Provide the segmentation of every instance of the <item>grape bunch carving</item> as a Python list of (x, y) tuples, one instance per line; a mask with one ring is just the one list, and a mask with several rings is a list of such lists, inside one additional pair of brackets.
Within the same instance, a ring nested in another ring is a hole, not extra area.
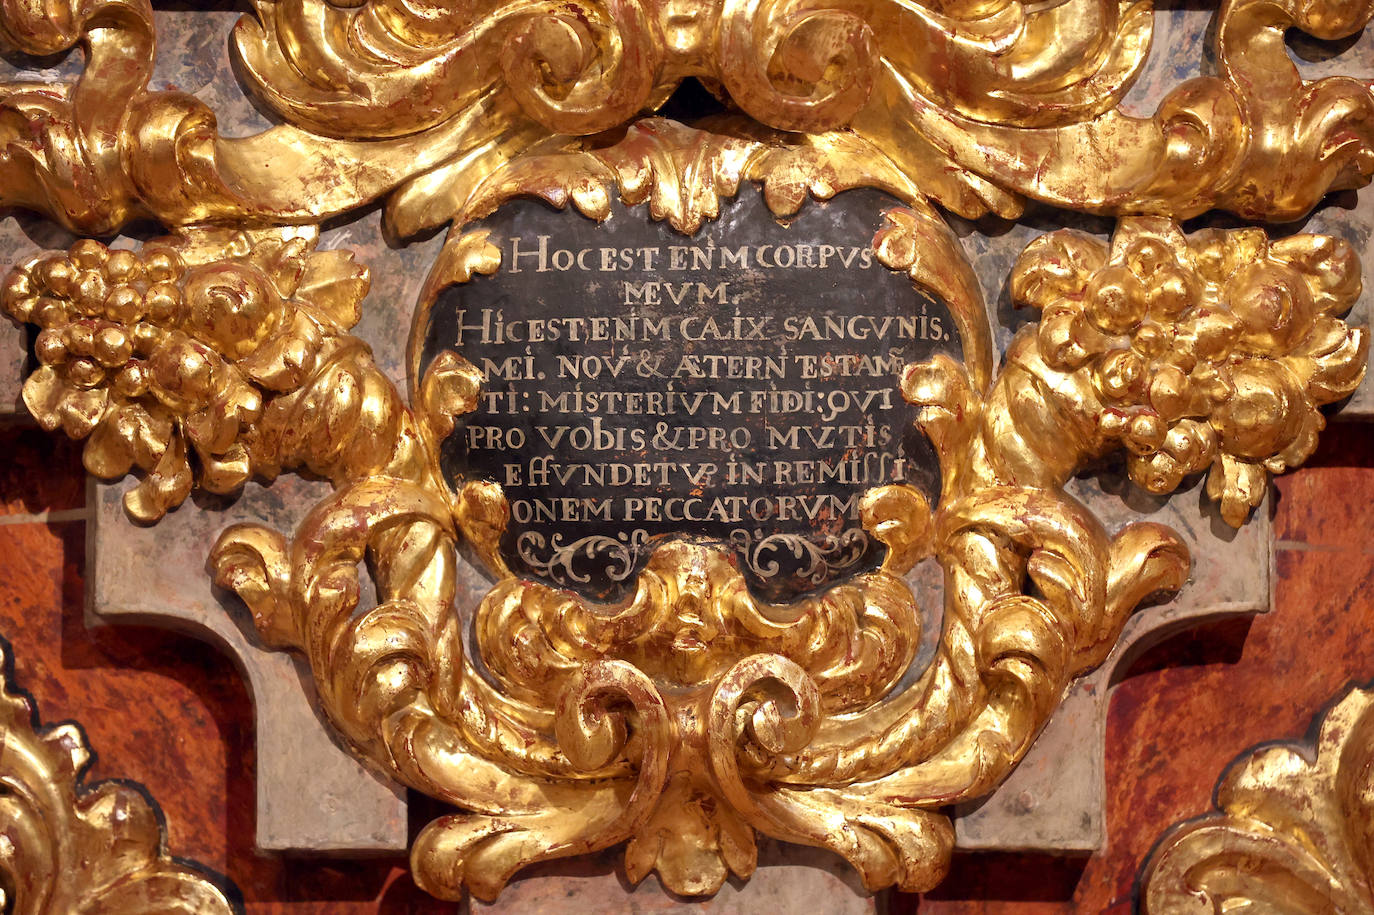
[(144, 478), (124, 497), (127, 511), (140, 521), (152, 522), (185, 500), (195, 482), (212, 493), (231, 494), (253, 475), (276, 476), (283, 425), (269, 421), (272, 397), (298, 390), (323, 364), (355, 321), (368, 284), (367, 271), (342, 252), (316, 252), (309, 237), (212, 231), (151, 241), (141, 251), (113, 250), (90, 238), (77, 241), (68, 251), (40, 254), (9, 273), (0, 300), (9, 316), (39, 327), (35, 349), (40, 365), (23, 386), (24, 403), (45, 430), (61, 429), (73, 438), (88, 440), (82, 455), (86, 468), (96, 476), (115, 479), (138, 467)]
[(1207, 490), (1230, 524), (1239, 525), (1265, 492), (1268, 476), (1301, 464), (1312, 452), (1325, 419), (1317, 408), (1351, 394), (1364, 376), (1369, 332), (1351, 327), (1339, 317), (1353, 305), (1361, 290), (1359, 259), (1348, 243), (1328, 236), (1298, 235), (1270, 242), (1261, 229), (1207, 230), (1186, 237), (1170, 219), (1123, 219), (1110, 244), (1068, 229), (1040, 237), (1026, 249), (1011, 278), (1014, 301), (1041, 309), (1042, 319), (1032, 338), (1009, 351), (1008, 362), (1041, 362), (1041, 374), (1089, 378), (1077, 405), (1102, 451), (1125, 445), (1129, 475), (1156, 494), (1173, 491), (1187, 474), (1208, 470)]

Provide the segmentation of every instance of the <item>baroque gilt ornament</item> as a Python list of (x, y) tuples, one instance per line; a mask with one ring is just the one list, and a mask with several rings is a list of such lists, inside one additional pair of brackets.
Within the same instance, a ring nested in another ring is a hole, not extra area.
[(0, 638), (0, 734), (0, 824), (0, 910), (15, 915), (46, 915), (58, 912), (156, 912), (168, 915), (234, 915), (242, 906), (197, 867), (167, 854), (164, 822), (158, 805), (134, 784), (121, 781), (86, 782), (84, 775), (95, 758), (79, 726), (69, 722), (41, 727), (32, 699), (14, 684), (10, 645)]
[[(252, 137), (221, 137), (212, 112), (193, 96), (149, 89), (156, 37), (148, 0), (2, 0), (3, 36), (27, 55), (85, 48), (86, 69), (77, 83), (0, 85), (0, 203), (32, 208), (89, 237), (150, 217), (169, 232), (131, 252), (88, 239), (15, 267), (4, 283), (5, 312), (39, 329), (24, 401), (42, 426), (85, 440), (85, 466), (98, 477), (141, 476), (125, 503), (132, 518), (153, 523), (199, 488), (219, 494), (293, 470), (328, 478), (335, 490), (290, 534), (252, 523), (226, 529), (208, 552), (214, 578), (248, 604), (264, 644), (305, 656), (323, 712), (353, 752), (390, 778), (458, 808), (423, 829), (410, 852), (416, 882), (438, 897), (493, 896), (524, 865), (624, 843), (630, 879), (656, 872), (671, 891), (705, 895), (756, 867), (756, 833), (835, 850), (872, 888), (930, 889), (946, 874), (954, 835), (944, 807), (991, 793), (1023, 756), (1075, 677), (1100, 664), (1140, 602), (1184, 584), (1190, 562), (1178, 535), (1157, 523), (1132, 523), (1113, 535), (1062, 487), (1078, 469), (1123, 449), (1132, 480), (1158, 494), (1201, 472), (1226, 521), (1240, 526), (1275, 474), (1302, 463), (1324, 424), (1319, 408), (1351, 394), (1366, 371), (1368, 333), (1341, 320), (1361, 291), (1359, 260), (1344, 241), (1312, 234), (1271, 241), (1261, 228), (1183, 232), (1178, 221), (1218, 207), (1250, 220), (1291, 221), (1333, 190), (1363, 186), (1374, 172), (1374, 93), (1359, 78), (1302, 79), (1283, 47), (1289, 27), (1331, 40), (1359, 32), (1374, 14), (1370, 2), (1226, 0), (1215, 19), (1216, 74), (1182, 83), (1146, 118), (1118, 107), (1148, 55), (1154, 13), (1149, 2), (967, 3), (626, 0), (454, 4), (421, 0), (257, 0), (232, 37), (247, 85), (281, 123)], [(619, 201), (689, 237), (753, 185), (780, 221), (853, 188), (875, 188), (897, 199), (870, 245), (877, 262), (948, 306), (959, 326), (960, 359), (944, 353), (892, 377), (938, 457), (939, 499), (903, 483), (870, 488), (859, 505), (863, 530), (886, 548), (880, 566), (782, 605), (756, 598), (722, 544), (687, 538), (657, 544), (624, 599), (608, 605), (512, 572), (502, 548), (512, 506), (497, 481), (446, 477), (439, 446), (479, 404), (485, 380), (463, 351), (412, 357), (407, 398), (354, 334), (369, 273), (346, 252), (316, 250), (319, 223), (381, 199), (396, 234), (451, 226), (419, 309), (423, 316), (443, 289), (497, 273), (503, 250), (475, 221), (524, 196), (603, 221)], [(1016, 217), (1027, 199), (1120, 218), (1110, 242), (1066, 229), (1035, 240), (1013, 268), (1013, 298), (1040, 311), (997, 363), (980, 285), (940, 212)], [(933, 661), (908, 678), (928, 616), (903, 576), (928, 556), (945, 570), (945, 610)], [(700, 78), (735, 111), (690, 127), (650, 116), (686, 77)], [(456, 578), (468, 556), (495, 580), (476, 608), (455, 604)], [(363, 603), (359, 567), (367, 561), (378, 594)]]
[(1374, 909), (1374, 872), (1369, 835), (1371, 755), (1374, 751), (1374, 697), (1368, 689), (1350, 689), (1323, 715), (1313, 747), (1284, 744), (1263, 746), (1236, 760), (1219, 782), (1215, 794), (1219, 811), (1177, 825), (1164, 835), (1143, 872), (1142, 910), (1150, 913), (1252, 910), (1279, 913), (1361, 913)]

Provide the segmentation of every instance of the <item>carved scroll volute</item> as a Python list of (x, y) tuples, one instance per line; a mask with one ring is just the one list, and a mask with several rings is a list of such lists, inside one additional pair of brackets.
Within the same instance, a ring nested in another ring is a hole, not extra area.
[(9, 644), (0, 637), (0, 748), (0, 908), (15, 915), (49, 915), (60, 912), (156, 912), (168, 915), (235, 915), (242, 907), (198, 866), (171, 857), (166, 851), (165, 823), (154, 801), (136, 785), (114, 781), (86, 784), (83, 777), (94, 758), (79, 725), (70, 722), (41, 728), (31, 700), (11, 683), (13, 661)]
[(720, 11), (718, 72), (714, 73), (737, 105), (761, 122), (783, 130), (816, 133), (846, 125), (869, 100), (878, 61), (874, 36), (868, 22), (858, 13), (842, 8), (826, 8), (788, 0), (726, 0)]
[(555, 134), (592, 134), (626, 121), (648, 105), (660, 78), (661, 50), (654, 33), (653, 6), (619, 0), (599, 0), (553, 5), (511, 5), (481, 10), (423, 2), (415, 4), (336, 4), (321, 0), (263, 4), (257, 18), (245, 17), (235, 31), (235, 43), (249, 78), (263, 98), (290, 123), (309, 128), (325, 136), (398, 137), (438, 127), (493, 92), (510, 91), (520, 113)]
[[(652, 7), (629, 0), (603, 0), (606, 14), (602, 22), (590, 16), (562, 14), (532, 19), (518, 25), (500, 53), (503, 77), (525, 112), (556, 134), (593, 134), (620, 125), (650, 105), (651, 95), (660, 84), (660, 46), (653, 33)], [(584, 72), (592, 60), (592, 73)]]

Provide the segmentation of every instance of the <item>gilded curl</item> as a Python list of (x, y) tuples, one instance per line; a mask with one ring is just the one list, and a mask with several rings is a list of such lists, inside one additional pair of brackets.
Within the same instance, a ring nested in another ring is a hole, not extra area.
[(586, 134), (609, 128), (633, 116), (649, 101), (657, 59), (648, 14), (641, 5), (621, 0), (597, 0), (583, 3), (517, 2), (478, 4), (456, 8), (435, 4), (344, 4), (321, 0), (281, 0), (261, 5), (258, 17), (245, 17), (235, 30), (234, 43), (256, 93), (288, 122), (327, 136), (370, 138), (402, 136), (435, 128), (504, 84), (526, 114), (554, 133)]
[[(36, 4), (0, 6), (6, 37), (30, 54), (89, 46), (87, 74), (75, 85), (0, 88), (0, 202), (35, 208), (90, 234), (151, 214), (175, 232), (132, 252), (85, 241), (20, 266), (5, 280), (4, 310), (41, 330), (25, 403), (43, 425), (86, 440), (86, 467), (99, 476), (143, 475), (125, 504), (133, 517), (152, 522), (200, 488), (221, 494), (292, 469), (326, 476), (335, 489), (288, 535), (257, 523), (226, 529), (210, 553), (213, 576), (247, 603), (264, 644), (304, 655), (326, 716), (353, 752), (396, 780), (457, 807), (422, 830), (410, 854), (417, 882), (439, 897), (494, 896), (522, 866), (624, 843), (632, 881), (656, 871), (671, 891), (706, 895), (757, 866), (756, 833), (831, 849), (850, 861), (869, 888), (929, 889), (945, 875), (954, 841), (946, 806), (986, 795), (1018, 764), (1074, 679), (1103, 661), (1138, 604), (1182, 586), (1190, 566), (1177, 534), (1145, 522), (1111, 532), (1062, 489), (1073, 472), (1120, 449), (1136, 482), (1163, 493), (1203, 470), (1228, 522), (1241, 523), (1274, 474), (1305, 460), (1323, 423), (1317, 408), (1351, 392), (1364, 374), (1368, 337), (1339, 318), (1360, 292), (1358, 263), (1344, 243), (1314, 235), (1271, 241), (1258, 229), (1183, 235), (1176, 220), (1219, 206), (1255, 218), (1288, 219), (1374, 173), (1369, 86), (1347, 77), (1304, 82), (1282, 48), (1286, 27), (1334, 39), (1366, 25), (1367, 5), (1228, 0), (1217, 18), (1218, 74), (1178, 86), (1149, 118), (1119, 109), (1148, 52), (1153, 12), (1145, 2), (805, 4), (784, 0), (452, 4), (262, 0), (234, 36), (252, 90), (283, 122), (253, 137), (225, 138), (197, 99), (148, 87), (156, 44), (147, 0)], [(951, 305), (965, 353), (909, 367), (898, 382), (940, 458), (939, 505), (900, 485), (872, 490), (862, 499), (863, 528), (888, 547), (882, 568), (783, 607), (756, 600), (719, 546), (682, 540), (659, 547), (622, 604), (603, 606), (510, 574), (498, 549), (509, 511), (499, 486), (470, 480), (451, 490), (438, 470), (438, 444), (479, 401), (481, 373), (453, 352), (412, 373), (409, 404), (353, 334), (367, 274), (345, 254), (314, 250), (318, 222), (380, 198), (401, 234), (453, 222), (423, 306), (445, 285), (496, 271), (500, 252), (464, 224), (521, 195), (605, 219), (613, 194), (690, 235), (751, 181), (779, 219), (849, 187), (877, 187), (899, 198), (872, 244), (880, 262)], [(1026, 199), (1123, 216), (1111, 244), (1064, 231), (1033, 242), (1012, 273), (1013, 295), (1041, 315), (1015, 339), (998, 374), (978, 280), (934, 205), (965, 215), (1017, 214)], [(703, 77), (753, 119), (718, 119), (707, 132), (647, 117), (685, 77)], [(932, 556), (947, 578), (935, 658), (902, 689), (929, 617), (903, 576)], [(477, 557), (496, 581), (471, 617), (454, 603), (462, 554)], [(377, 600), (364, 606), (362, 563), (368, 562)]]
[(213, 112), (191, 95), (149, 88), (156, 45), (149, 0), (6, 4), (3, 29), (26, 54), (48, 54), (83, 43), (91, 49), (87, 72), (98, 76), (68, 85), (7, 85), (1, 89), (0, 202), (44, 211), (74, 230), (103, 234), (146, 215), (173, 227), (211, 220), (310, 225), (383, 198), (391, 227), (404, 236), (457, 219), (469, 207), (473, 179), (533, 154), (614, 144), (613, 131), (664, 104), (684, 78), (701, 78), (759, 125), (811, 135), (843, 128), (882, 152), (928, 201), (970, 218), (990, 212), (1015, 218), (1030, 198), (1077, 210), (1185, 218), (1218, 206), (1255, 219), (1296, 219), (1332, 190), (1361, 186), (1374, 174), (1374, 100), (1365, 82), (1344, 76), (1305, 82), (1284, 49), (1284, 31), (1293, 27), (1327, 40), (1356, 34), (1370, 19), (1366, 3), (1228, 0), (1219, 11), (1213, 46), (1219, 72), (1182, 83), (1147, 117), (1130, 116), (1120, 106), (1149, 56), (1154, 12), (1148, 0), (1060, 0), (1054, 3), (932, 4), (883, 0), (827, 5), (785, 0), (734, 0), (719, 6), (691, 0), (497, 0), (457, 6), (431, 1), (262, 0), (235, 28), (233, 46), (251, 91), (283, 123), (248, 137), (221, 136)]

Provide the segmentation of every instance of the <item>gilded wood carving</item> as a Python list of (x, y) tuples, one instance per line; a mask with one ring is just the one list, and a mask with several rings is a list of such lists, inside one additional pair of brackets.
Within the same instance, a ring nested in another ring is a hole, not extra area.
[(17, 915), (42, 915), (59, 912), (156, 912), (168, 915), (231, 915), (242, 908), (205, 873), (168, 853), (161, 810), (136, 784), (117, 781), (86, 783), (83, 776), (94, 757), (79, 726), (71, 722), (41, 727), (31, 699), (13, 684), (10, 646), (0, 639), (0, 664), (5, 674), (0, 686), (0, 877), (0, 910)]
[[(75, 85), (0, 85), (0, 202), (38, 209), (84, 235), (108, 234), (136, 216), (158, 219), (170, 234), (127, 252), (87, 239), (19, 266), (5, 279), (3, 309), (40, 329), (24, 402), (42, 425), (85, 440), (85, 466), (100, 477), (141, 474), (125, 505), (136, 520), (154, 522), (197, 488), (231, 494), (248, 479), (301, 470), (330, 479), (335, 490), (289, 535), (258, 524), (228, 528), (208, 552), (214, 578), (247, 603), (264, 643), (306, 657), (323, 712), (355, 753), (392, 778), (459, 808), (424, 828), (410, 853), (416, 882), (439, 897), (492, 896), (524, 865), (624, 843), (631, 880), (656, 872), (671, 891), (705, 895), (756, 867), (755, 834), (829, 848), (850, 860), (869, 888), (929, 889), (945, 875), (954, 836), (944, 807), (990, 793), (1027, 751), (1073, 679), (1102, 662), (1137, 604), (1187, 581), (1188, 555), (1172, 530), (1141, 522), (1112, 534), (1062, 487), (1079, 468), (1123, 449), (1134, 481), (1161, 494), (1201, 471), (1227, 522), (1241, 525), (1275, 474), (1304, 461), (1324, 423), (1318, 408), (1352, 393), (1366, 370), (1368, 334), (1340, 319), (1361, 292), (1359, 261), (1344, 241), (1310, 234), (1271, 241), (1260, 228), (1183, 233), (1178, 221), (1218, 206), (1258, 221), (1298, 217), (1330, 190), (1360, 186), (1374, 173), (1374, 94), (1353, 77), (1304, 82), (1283, 48), (1287, 27), (1334, 39), (1364, 28), (1374, 4), (1225, 2), (1216, 19), (1218, 74), (1183, 83), (1147, 118), (1118, 108), (1150, 49), (1150, 4), (1073, 0), (1051, 5), (745, 2), (422, 3), (261, 0), (232, 36), (249, 86), (283, 123), (251, 137), (225, 138), (196, 98), (148, 88), (156, 38), (147, 0), (2, 4), (3, 34), (26, 54), (86, 47), (86, 73)], [(423, 300), (500, 268), (502, 252), (473, 221), (522, 196), (605, 220), (615, 198), (690, 236), (752, 183), (779, 220), (851, 188), (877, 188), (898, 199), (870, 246), (878, 262), (949, 305), (960, 326), (963, 360), (941, 355), (892, 377), (939, 457), (939, 502), (906, 485), (875, 486), (862, 497), (862, 527), (887, 548), (881, 567), (783, 606), (756, 599), (720, 545), (688, 538), (657, 546), (626, 600), (608, 606), (512, 573), (500, 552), (510, 504), (494, 481), (449, 482), (439, 468), (439, 442), (479, 403), (484, 377), (459, 351), (412, 363), (407, 399), (353, 334), (369, 274), (346, 253), (316, 250), (319, 222), (381, 198), (397, 233), (452, 226)], [(1110, 242), (1065, 229), (1031, 243), (1010, 277), (1016, 301), (1040, 311), (997, 365), (980, 286), (937, 207), (966, 216), (1018, 214), (1026, 198), (1120, 217)], [(919, 607), (904, 574), (930, 556), (945, 570), (945, 606), (935, 659), (904, 684), (931, 609)], [(685, 77), (701, 78), (737, 111), (691, 128), (649, 116)], [(495, 583), (476, 609), (454, 604), (460, 549), (482, 561)], [(359, 611), (365, 560), (377, 585), (376, 606)]]

